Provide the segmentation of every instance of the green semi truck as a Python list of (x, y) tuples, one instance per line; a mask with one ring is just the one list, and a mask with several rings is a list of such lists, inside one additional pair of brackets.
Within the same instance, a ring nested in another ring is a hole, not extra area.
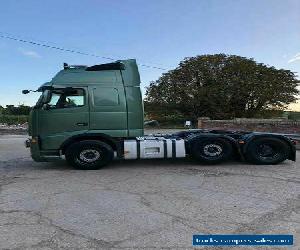
[[(143, 102), (140, 87), (140, 76), (135, 59), (117, 61), (112, 63), (96, 65), (90, 67), (78, 65), (70, 66), (64, 63), (64, 68), (49, 82), (42, 85), (37, 91), (41, 92), (41, 96), (31, 111), (29, 121), (29, 138), (26, 142), (26, 146), (30, 148), (32, 157), (36, 162), (51, 161), (64, 158), (74, 167), (80, 169), (97, 169), (110, 163), (114, 158), (125, 159), (181, 158), (190, 157), (200, 162), (217, 163), (233, 158), (252, 162), (256, 164), (277, 164), (286, 160), (296, 160), (295, 143), (284, 135), (237, 131), (239, 132), (212, 130), (188, 130), (171, 134), (157, 134), (144, 136), (144, 121)], [(30, 90), (23, 90), (24, 94), (29, 94)]]

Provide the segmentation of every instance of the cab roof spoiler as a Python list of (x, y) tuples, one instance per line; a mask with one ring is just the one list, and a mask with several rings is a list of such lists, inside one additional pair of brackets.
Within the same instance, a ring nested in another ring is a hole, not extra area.
[(111, 63), (96, 65), (85, 68), (87, 69), (84, 70), (89, 71), (95, 71), (112, 70), (123, 70), (125, 69), (125, 65), (123, 63), (119, 62), (113, 62), (115, 63)]
[(88, 67), (89, 66), (81, 65), (69, 65), (66, 63), (63, 64), (63, 66), (64, 70), (71, 69), (85, 69), (85, 71), (96, 71), (113, 70), (123, 70), (125, 69), (125, 65), (123, 63), (116, 61), (118, 62), (109, 63), (105, 64), (101, 64)]

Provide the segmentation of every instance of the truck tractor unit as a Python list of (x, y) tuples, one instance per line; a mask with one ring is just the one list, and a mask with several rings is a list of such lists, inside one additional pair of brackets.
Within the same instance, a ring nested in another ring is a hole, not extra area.
[[(171, 134), (154, 134), (144, 136), (144, 119), (143, 102), (140, 87), (140, 77), (137, 65), (135, 60), (131, 59), (91, 66), (71, 65), (64, 64), (64, 68), (50, 81), (42, 85), (37, 91), (41, 92), (40, 98), (30, 112), (29, 121), (29, 138), (26, 142), (26, 146), (30, 148), (33, 160), (40, 162), (64, 159), (77, 169), (97, 169), (110, 163), (114, 158), (123, 159), (183, 158), (188, 157), (200, 162), (215, 164), (232, 158), (251, 162), (257, 164), (278, 164), (288, 159), (294, 161), (296, 160), (296, 152), (294, 142), (289, 138), (279, 134), (192, 129)], [(23, 90), (24, 95), (31, 90)]]

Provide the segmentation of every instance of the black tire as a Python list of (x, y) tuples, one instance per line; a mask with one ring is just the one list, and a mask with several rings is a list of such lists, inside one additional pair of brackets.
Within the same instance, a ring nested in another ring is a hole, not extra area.
[(222, 138), (201, 138), (201, 137), (192, 142), (191, 147), (191, 153), (193, 158), (199, 161), (211, 164), (216, 164), (227, 160), (231, 157), (233, 150), (232, 144), (227, 140)]
[(245, 153), (245, 156), (246, 160), (252, 163), (262, 165), (274, 165), (282, 162), (288, 158), (289, 152), (290, 150), (288, 145), (282, 140), (278, 138), (258, 138), (253, 141), (249, 144)]
[(86, 141), (81, 141), (70, 145), (66, 150), (65, 155), (67, 162), (75, 168), (85, 170), (95, 170), (100, 168), (108, 164), (113, 160), (114, 152), (111, 146), (103, 142), (94, 140), (84, 140)]

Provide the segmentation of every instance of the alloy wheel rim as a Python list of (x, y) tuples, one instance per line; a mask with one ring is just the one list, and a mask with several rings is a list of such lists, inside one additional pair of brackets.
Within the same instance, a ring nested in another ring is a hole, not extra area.
[(208, 144), (204, 146), (203, 150), (204, 154), (210, 157), (216, 157), (222, 154), (223, 150), (221, 146), (217, 144)]
[(91, 163), (97, 161), (100, 157), (101, 156), (99, 151), (98, 151), (94, 149), (88, 149), (81, 151), (79, 155), (79, 159), (84, 162)]

